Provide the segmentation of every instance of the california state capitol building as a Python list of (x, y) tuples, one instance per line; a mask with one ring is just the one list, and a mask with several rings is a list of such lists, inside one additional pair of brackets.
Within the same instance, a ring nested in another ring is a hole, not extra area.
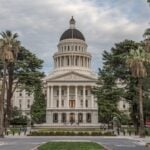
[(98, 112), (97, 103), (92, 92), (92, 87), (96, 86), (97, 76), (91, 69), (91, 63), (92, 57), (90, 53), (88, 52), (87, 47), (88, 47), (84, 36), (76, 27), (76, 22), (72, 16), (70, 23), (70, 27), (61, 35), (60, 40), (58, 44), (58, 50), (54, 53), (53, 57), (54, 61), (54, 68), (53, 72), (48, 75), (44, 80), (47, 93), (47, 101), (46, 120), (46, 124), (53, 126), (62, 126), (66, 125), (71, 126), (75, 125), (84, 126), (96, 126), (98, 123)]
[[(76, 27), (76, 22), (73, 17), (72, 17), (69, 23), (69, 28), (61, 36), (57, 48), (57, 52), (55, 52), (53, 56), (54, 64), (54, 70), (48, 75), (43, 79), (44, 89), (46, 96), (47, 105), (46, 112), (46, 123), (43, 125), (54, 127), (60, 126), (64, 126), (95, 127), (99, 125), (98, 120), (98, 110), (97, 101), (92, 92), (93, 87), (97, 86), (96, 84), (98, 76), (91, 70), (91, 66), (92, 56), (88, 51), (87, 47), (88, 47), (84, 36)], [(22, 114), (30, 117), (30, 110), (33, 103), (34, 99), (33, 93), (28, 93), (27, 91), (17, 88), (14, 93), (12, 100), (13, 107), (18, 107), (18, 109), (22, 111)], [(120, 111), (124, 112), (129, 113), (129, 104), (125, 100), (121, 99), (118, 103), (118, 107)], [(117, 84), (121, 87), (122, 85)]]

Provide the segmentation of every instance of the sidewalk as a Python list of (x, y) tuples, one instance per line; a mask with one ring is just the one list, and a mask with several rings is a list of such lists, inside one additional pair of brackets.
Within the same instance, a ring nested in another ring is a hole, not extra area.
[(138, 144), (143, 145), (147, 145), (145, 144), (150, 143), (150, 137), (141, 138), (138, 136), (116, 136), (116, 138), (124, 138), (136, 141)]

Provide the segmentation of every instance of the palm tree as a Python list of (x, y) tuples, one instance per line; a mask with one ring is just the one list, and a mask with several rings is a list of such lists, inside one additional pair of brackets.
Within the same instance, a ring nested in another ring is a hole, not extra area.
[[(6, 92), (6, 81), (7, 83), (6, 74), (7, 66), (12, 63), (14, 63), (17, 58), (17, 57), (19, 50), (20, 45), (20, 41), (17, 40), (18, 35), (17, 33), (13, 34), (12, 33), (11, 31), (8, 31), (4, 32), (0, 33), (0, 34), (2, 38), (0, 40), (0, 58), (3, 63), (3, 78), (1, 94), (0, 101), (0, 136), (3, 136), (4, 122), (3, 123), (4, 117), (4, 103), (6, 94), (5, 90)], [(6, 107), (11, 107), (10, 104), (12, 103), (7, 101), (7, 105), (9, 105)], [(8, 111), (7, 113), (9, 113)]]
[(144, 39), (144, 47), (147, 52), (150, 52), (150, 28), (147, 28), (144, 33), (143, 35)]
[(150, 63), (150, 58), (148, 53), (146, 53), (144, 49), (140, 47), (136, 50), (131, 49), (126, 59), (126, 62), (131, 72), (132, 76), (136, 78), (138, 82), (138, 89), (137, 87), (139, 98), (139, 108), (140, 124), (140, 128), (139, 133), (140, 137), (144, 137), (145, 136), (144, 129), (144, 125), (143, 108), (143, 92), (142, 88), (143, 82), (142, 84), (143, 78), (145, 78), (147, 75), (147, 71), (145, 65), (145, 63)]

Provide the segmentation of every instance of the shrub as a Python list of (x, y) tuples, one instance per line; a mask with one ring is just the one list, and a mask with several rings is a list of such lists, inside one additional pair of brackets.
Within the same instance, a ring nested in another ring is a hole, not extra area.
[(108, 132), (104, 132), (103, 135), (106, 136), (114, 136), (114, 133), (109, 131)]
[(27, 136), (91, 136), (89, 135), (94, 136), (103, 136), (103, 135), (107, 136), (111, 136), (115, 135), (111, 132), (106, 132), (102, 134), (103, 133), (99, 132), (94, 131), (96, 132), (90, 132), (92, 133), (88, 132), (79, 132), (71, 131), (73, 132), (66, 131), (68, 132), (62, 131), (56, 131), (58, 132), (54, 131), (49, 132), (45, 131), (46, 132), (40, 131), (41, 132), (37, 131), (33, 131)]

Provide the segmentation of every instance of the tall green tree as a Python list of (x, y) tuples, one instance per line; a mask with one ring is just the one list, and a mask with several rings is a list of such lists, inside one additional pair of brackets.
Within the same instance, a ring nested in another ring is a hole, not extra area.
[[(7, 79), (6, 81), (7, 69), (8, 65), (14, 63), (17, 57), (17, 55), (19, 51), (20, 45), (20, 41), (17, 40), (18, 35), (17, 34), (17, 33), (14, 34), (10, 31), (5, 31), (7, 32), (2, 32), (0, 35), (1, 35), (0, 44), (0, 58), (3, 65), (3, 78), (1, 94), (0, 101), (0, 115), (1, 113), (0, 120), (0, 136), (3, 136), (3, 128), (4, 124), (3, 122), (4, 118), (3, 120), (4, 112), (4, 101), (6, 93), (5, 94), (6, 90), (6, 85)], [(7, 101), (8, 105), (10, 102)], [(9, 81), (9, 78), (8, 79)]]
[(139, 48), (135, 50), (133, 49), (132, 48), (127, 56), (126, 61), (126, 62), (131, 72), (133, 77), (137, 79), (138, 89), (139, 108), (140, 122), (140, 137), (143, 137), (144, 135), (144, 123), (143, 106), (143, 85), (142, 81), (143, 83), (143, 77), (144, 79), (147, 75), (146, 67), (145, 67), (144, 63), (146, 62), (150, 62), (150, 57), (147, 56), (149, 56), (145, 51), (143, 48), (139, 47)]
[[(37, 58), (35, 54), (31, 53), (30, 51), (23, 47), (22, 48), (21, 46), (20, 51), (18, 54), (17, 60), (15, 63), (7, 65), (9, 66), (7, 67), (9, 80), (8, 79), (7, 97), (7, 101), (10, 102), (11, 102), (12, 97), (14, 92), (17, 88), (21, 89), (25, 89), (30, 92), (33, 92), (34, 86), (44, 75), (41, 71), (42, 66), (43, 62), (41, 59)], [(7, 111), (6, 109), (7, 115), (7, 126), (9, 126), (9, 123), (11, 119), (11, 115), (12, 107), (11, 105), (12, 103), (7, 103)]]
[(137, 81), (131, 75), (131, 73), (126, 64), (126, 60), (124, 56), (128, 55), (130, 49), (137, 49), (139, 45), (139, 43), (137, 43), (131, 40), (124, 40), (124, 41), (117, 43), (111, 49), (111, 51), (106, 53), (104, 58), (103, 56), (104, 62), (104, 66), (109, 66), (113, 75), (116, 81), (117, 80), (121, 80), (122, 82), (122, 84), (127, 85), (123, 88), (125, 89), (123, 93), (122, 91), (122, 97), (124, 97), (130, 105), (131, 109), (130, 107), (131, 113), (131, 117), (136, 128), (138, 128), (138, 124), (139, 116), (137, 115), (138, 111), (137, 97), (136, 94), (136, 87)]
[(45, 95), (43, 93), (42, 88), (42, 84), (41, 82), (37, 82), (37, 83), (34, 88), (34, 101), (31, 107), (31, 118), (34, 124), (35, 123), (39, 123), (37, 124), (45, 122), (46, 112), (46, 104)]
[[(118, 106), (118, 101), (119, 101), (121, 97), (120, 97), (122, 92), (121, 88), (118, 88), (116, 82), (115, 78), (111, 69), (109, 65), (104, 65), (103, 69), (99, 69), (98, 80), (97, 85), (99, 85), (95, 88), (94, 93), (96, 95), (97, 99), (98, 107), (99, 121), (105, 123), (109, 124), (113, 119), (113, 117), (119, 117), (120, 119), (120, 113), (117, 106)], [(104, 59), (108, 58), (106, 59), (110, 58), (109, 54), (106, 52), (104, 52), (103, 57)]]

